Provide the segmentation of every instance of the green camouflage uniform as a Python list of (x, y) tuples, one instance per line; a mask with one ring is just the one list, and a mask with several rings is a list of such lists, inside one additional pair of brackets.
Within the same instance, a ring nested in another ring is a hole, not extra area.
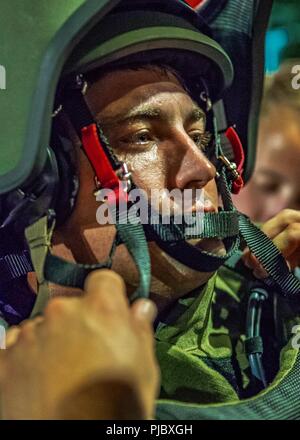
[[(249, 284), (241, 274), (223, 266), (201, 290), (197, 289), (178, 301), (159, 323), (156, 330), (156, 351), (161, 370), (161, 393), (158, 403), (157, 418), (209, 418), (209, 408), (216, 408), (222, 404), (240, 403), (241, 399), (250, 398), (255, 395), (260, 396), (276, 386), (293, 365), (297, 357), (298, 350), (294, 349), (289, 341), (292, 327), (299, 322), (294, 307), (284, 306), (279, 302), (284, 323), (279, 350), (275, 348), (276, 340), (273, 336), (272, 319), (266, 314), (267, 340), (263, 339), (265, 350), (268, 354), (269, 378), (271, 383), (266, 391), (258, 390), (251, 379), (250, 368), (244, 347), (248, 288)], [(224, 412), (219, 411), (216, 418), (227, 418)], [(192, 417), (189, 404), (193, 404)], [(252, 418), (250, 413), (249, 417), (236, 416), (239, 418)]]

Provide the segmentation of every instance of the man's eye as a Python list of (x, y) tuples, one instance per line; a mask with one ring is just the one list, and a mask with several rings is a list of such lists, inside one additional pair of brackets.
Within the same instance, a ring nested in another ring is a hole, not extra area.
[(211, 137), (210, 133), (206, 132), (204, 133), (200, 131), (194, 131), (190, 133), (189, 134), (189, 135), (194, 142), (198, 147), (204, 151), (205, 151), (210, 141)]
[(136, 144), (145, 145), (147, 144), (153, 140), (148, 130), (143, 130), (138, 132), (137, 132), (132, 135), (131, 136), (121, 140), (123, 141), (121, 142), (132, 144)]

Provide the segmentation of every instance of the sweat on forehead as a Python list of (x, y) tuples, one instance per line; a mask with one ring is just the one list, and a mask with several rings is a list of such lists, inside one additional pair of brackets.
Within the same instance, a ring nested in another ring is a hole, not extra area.
[(136, 68), (124, 68), (111, 70), (101, 75), (100, 74), (87, 77), (89, 85), (87, 95), (88, 102), (91, 109), (94, 114), (99, 111), (99, 107), (104, 108), (112, 102), (120, 98), (133, 89), (143, 85), (159, 82), (173, 83), (179, 89), (186, 91), (186, 88), (183, 80), (178, 73), (171, 68), (164, 66), (147, 65)]

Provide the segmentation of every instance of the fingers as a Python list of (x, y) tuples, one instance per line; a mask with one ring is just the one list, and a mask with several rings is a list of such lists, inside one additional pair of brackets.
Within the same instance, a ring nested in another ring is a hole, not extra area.
[(285, 209), (271, 219), (265, 223), (262, 227), (263, 232), (271, 238), (273, 238), (282, 232), (286, 228), (290, 225), (294, 223), (300, 223), (300, 211), (293, 210), (289, 209)]
[(93, 308), (94, 310), (111, 311), (117, 311), (120, 313), (128, 313), (129, 307), (128, 300), (127, 300), (125, 284), (122, 278), (118, 274), (111, 270), (105, 269), (92, 272), (86, 279), (84, 289), (86, 293), (84, 300), (88, 306)]
[(7, 331), (6, 336), (6, 348), (9, 348), (16, 343), (17, 340), (20, 332), (20, 327), (14, 326)]
[(153, 329), (153, 323), (157, 315), (157, 309), (155, 304), (151, 300), (147, 299), (137, 299), (133, 304), (130, 310), (131, 316), (133, 319), (133, 324), (136, 328), (136, 330), (141, 338), (144, 340), (144, 345), (146, 344), (151, 350), (154, 344)]
[(21, 331), (23, 331), (24, 327), (28, 327), (28, 325), (34, 328), (45, 319), (41, 316), (37, 316), (36, 318), (32, 319), (31, 320), (27, 319), (22, 322), (17, 326), (11, 326), (6, 332), (6, 347), (7, 349), (13, 346), (17, 341), (19, 337)]
[[(300, 265), (300, 212), (295, 210), (285, 209), (273, 218), (266, 222), (262, 227), (263, 232), (270, 237), (281, 252), (285, 258), (290, 270)], [(247, 249), (244, 253), (243, 260), (245, 265), (249, 268), (253, 270), (253, 275), (260, 279), (267, 277), (268, 275), (254, 255)]]
[(266, 271), (262, 266), (256, 257), (248, 250), (244, 253), (243, 260), (245, 266), (252, 270), (253, 270), (253, 274), (256, 278), (261, 279), (267, 278), (268, 277), (268, 273)]
[(295, 223), (289, 225), (284, 231), (274, 238), (274, 243), (280, 250), (286, 259), (289, 264), (290, 268), (294, 269), (296, 267), (300, 265), (300, 223)]
[(142, 322), (146, 321), (152, 325), (157, 315), (157, 308), (154, 302), (148, 299), (139, 299), (134, 302), (134, 303), (131, 308), (131, 312), (134, 317), (139, 321), (143, 321)]

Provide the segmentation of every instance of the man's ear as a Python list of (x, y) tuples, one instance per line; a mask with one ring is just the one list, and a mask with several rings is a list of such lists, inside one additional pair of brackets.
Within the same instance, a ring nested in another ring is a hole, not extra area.
[(66, 114), (63, 109), (57, 116), (57, 120), (55, 122), (55, 129), (59, 135), (66, 138), (70, 140), (74, 147), (75, 147), (74, 150), (75, 154), (81, 147), (81, 141), (78, 136), (75, 129), (72, 124), (67, 114)]
[(58, 190), (54, 208), (56, 215), (57, 225), (63, 224), (70, 215), (74, 207), (79, 187), (79, 161), (77, 147), (68, 139), (63, 137), (59, 137), (58, 144), (52, 147), (56, 158), (59, 177)]
[(58, 225), (63, 223), (69, 216), (74, 208), (75, 202), (79, 187), (79, 153), (81, 144), (80, 140), (67, 115), (62, 110), (56, 117), (53, 124), (50, 144), (50, 148), (54, 154), (56, 159), (59, 177), (58, 189), (54, 209), (56, 213), (57, 223)]

